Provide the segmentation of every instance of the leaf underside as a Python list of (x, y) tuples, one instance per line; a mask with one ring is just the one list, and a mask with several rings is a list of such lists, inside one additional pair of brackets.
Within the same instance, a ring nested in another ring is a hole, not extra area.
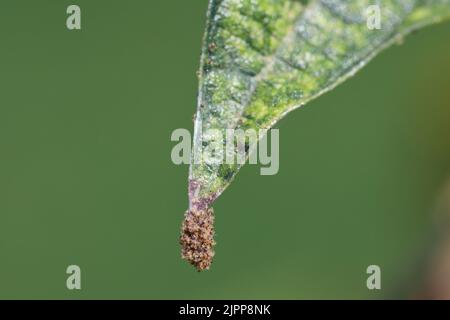
[[(424, 26), (442, 21), (450, 16), (450, 0), (313, 0), (309, 1), (279, 0), (210, 0), (201, 64), (198, 103), (195, 123), (193, 157), (207, 148), (222, 148), (226, 141), (205, 141), (201, 135), (209, 129), (217, 129), (223, 131), (227, 129), (269, 129), (286, 114), (333, 88), (353, 75), (381, 51), (411, 32)], [(191, 163), (189, 181), (190, 207), (210, 205), (225, 189), (233, 179), (242, 165), (203, 163)], [(381, 29), (370, 30), (367, 25), (366, 8), (377, 3), (381, 10)]]

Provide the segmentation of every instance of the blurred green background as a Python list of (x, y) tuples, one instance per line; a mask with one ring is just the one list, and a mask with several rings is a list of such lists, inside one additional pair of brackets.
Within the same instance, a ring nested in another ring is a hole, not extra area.
[[(0, 298), (68, 298), (207, 299), (403, 298), (418, 279), (417, 261), (426, 249), (432, 225), (435, 201), (450, 172), (450, 23), (430, 27), (407, 38), (404, 44), (390, 49), (379, 56), (354, 78), (300, 110), (293, 112), (279, 124), (281, 140), (280, 171), (277, 176), (260, 176), (258, 166), (246, 166), (215, 206), (217, 229), (217, 255), (211, 272), (198, 273), (180, 258), (178, 236), (183, 214), (187, 206), (187, 166), (174, 166), (170, 158), (172, 131), (177, 128), (193, 128), (192, 116), (195, 111), (199, 57), (208, 0), (173, 1), (1, 0), (0, 9)], [(382, 267), (382, 291), (373, 292), (366, 289), (366, 267), (372, 263)], [(82, 31), (67, 31), (65, 24), (68, 4), (79, 4), (82, 11)], [(66, 290), (66, 267), (73, 263), (82, 268), (82, 291)]]

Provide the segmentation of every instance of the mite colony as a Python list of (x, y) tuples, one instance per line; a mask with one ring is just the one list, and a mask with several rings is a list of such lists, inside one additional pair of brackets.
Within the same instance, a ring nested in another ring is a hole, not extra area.
[(182, 226), (182, 230), (180, 239), (180, 243), (182, 246), (182, 258), (186, 260), (197, 268), (198, 271), (208, 270), (210, 268), (214, 254), (213, 248), (215, 244), (214, 237), (214, 214), (213, 209), (208, 208), (204, 210), (195, 210), (197, 209), (188, 210), (185, 214), (185, 218)]

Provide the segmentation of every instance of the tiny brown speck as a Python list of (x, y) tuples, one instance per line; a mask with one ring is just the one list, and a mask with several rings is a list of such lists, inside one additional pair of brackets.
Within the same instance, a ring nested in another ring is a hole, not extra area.
[(214, 51), (217, 47), (217, 45), (215, 43), (211, 43), (211, 45), (210, 43), (208, 47), (209, 51), (213, 52), (211, 51)]

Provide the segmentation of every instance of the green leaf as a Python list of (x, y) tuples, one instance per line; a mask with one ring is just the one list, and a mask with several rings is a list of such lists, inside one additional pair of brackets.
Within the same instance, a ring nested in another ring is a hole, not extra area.
[[(309, 1), (279, 0), (210, 0), (199, 78), (199, 92), (194, 135), (194, 145), (189, 180), (190, 212), (205, 211), (230, 184), (242, 165), (231, 165), (210, 161), (196, 162), (206, 149), (219, 148), (226, 144), (225, 140), (204, 139), (204, 133), (213, 128), (223, 132), (227, 129), (269, 129), (288, 113), (335, 87), (352, 76), (380, 52), (413, 31), (427, 25), (442, 21), (450, 16), (450, 0), (313, 0)], [(381, 10), (381, 29), (371, 30), (367, 24), (366, 9), (376, 3)], [(184, 250), (183, 256), (200, 269), (209, 266), (208, 262), (199, 267), (198, 260), (187, 257)]]

